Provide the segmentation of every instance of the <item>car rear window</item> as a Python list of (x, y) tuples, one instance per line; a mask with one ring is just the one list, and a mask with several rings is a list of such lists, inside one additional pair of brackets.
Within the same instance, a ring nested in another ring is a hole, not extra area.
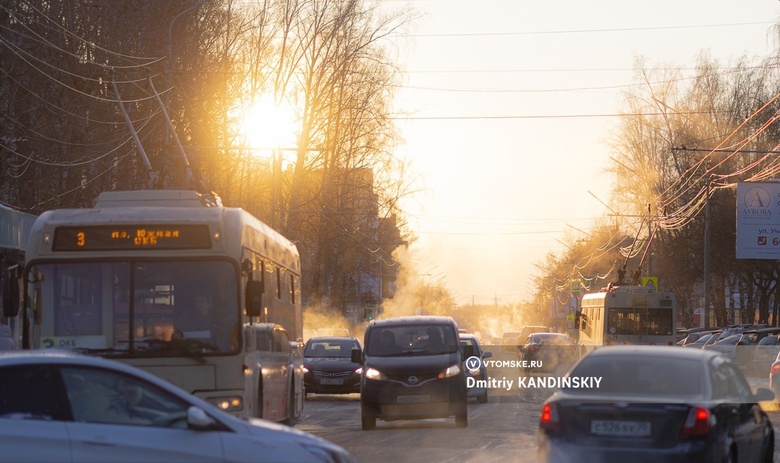
[(703, 364), (696, 360), (663, 356), (587, 356), (570, 372), (570, 377), (591, 377), (602, 378), (598, 388), (586, 389), (577, 389), (578, 394), (634, 396), (649, 398), (687, 399), (701, 397), (704, 392), (705, 377)]

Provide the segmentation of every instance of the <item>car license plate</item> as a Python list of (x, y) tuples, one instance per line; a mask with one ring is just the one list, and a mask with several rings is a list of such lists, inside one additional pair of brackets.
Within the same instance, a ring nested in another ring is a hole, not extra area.
[(344, 383), (344, 379), (343, 379), (324, 378), (320, 380), (320, 383), (324, 385), (343, 385)]
[(426, 403), (430, 402), (430, 395), (401, 395), (397, 397), (397, 403)]
[(591, 423), (591, 433), (595, 435), (610, 436), (633, 437), (645, 437), (650, 435), (651, 429), (650, 422), (642, 421), (629, 421), (607, 420), (593, 420)]

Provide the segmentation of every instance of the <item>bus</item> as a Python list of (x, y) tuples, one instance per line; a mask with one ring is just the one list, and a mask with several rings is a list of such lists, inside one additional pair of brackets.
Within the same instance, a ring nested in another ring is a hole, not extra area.
[(279, 379), (264, 376), (272, 370), (264, 367), (253, 340), (257, 335), (256, 325), (272, 323), (283, 329), (290, 358), (300, 357), (299, 341), (302, 335), (302, 311), (300, 293), (300, 258), (296, 245), (241, 208), (223, 207), (218, 197), (185, 190), (143, 190), (100, 193), (93, 208), (52, 210), (39, 215), (30, 234), (23, 277), (24, 299), (18, 318), (24, 348), (57, 348), (114, 359), (144, 369), (235, 415), (244, 418), (258, 417), (293, 425), (300, 418), (304, 401), (302, 360), (283, 367), (285, 388), (269, 387), (269, 383), (279, 384)]
[(20, 301), (20, 284), (25, 255), (25, 249), (28, 237), (36, 216), (29, 214), (23, 213), (7, 206), (0, 204), (0, 299), (4, 313), (0, 319), (0, 337), (5, 338), (0, 341), (0, 350), (6, 350), (13, 349), (19, 346), (19, 333), (14, 324), (10, 324), (9, 315), (13, 315), (18, 309)]
[(676, 341), (676, 301), (673, 293), (659, 292), (652, 287), (640, 286), (616, 286), (610, 285), (599, 292), (586, 294), (582, 297), (578, 326), (578, 341), (585, 353), (599, 346), (627, 344), (660, 345), (674, 345)]

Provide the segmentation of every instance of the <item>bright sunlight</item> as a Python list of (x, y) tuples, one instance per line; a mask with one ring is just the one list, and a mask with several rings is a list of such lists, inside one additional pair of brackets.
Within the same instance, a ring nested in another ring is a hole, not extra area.
[(298, 130), (296, 117), (291, 107), (283, 104), (278, 105), (271, 97), (263, 96), (244, 111), (241, 126), (241, 132), (244, 136), (247, 146), (256, 150), (255, 156), (268, 157), (274, 149), (294, 147)]

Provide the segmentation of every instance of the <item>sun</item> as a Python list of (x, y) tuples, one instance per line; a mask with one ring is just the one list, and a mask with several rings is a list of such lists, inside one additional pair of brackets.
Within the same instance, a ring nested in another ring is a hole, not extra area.
[(272, 98), (264, 96), (254, 102), (244, 110), (241, 120), (241, 133), (244, 137), (246, 146), (252, 150), (256, 150), (258, 156), (270, 156), (271, 152), (275, 150), (295, 147), (298, 130), (297, 119), (291, 106), (283, 104), (277, 104)]

